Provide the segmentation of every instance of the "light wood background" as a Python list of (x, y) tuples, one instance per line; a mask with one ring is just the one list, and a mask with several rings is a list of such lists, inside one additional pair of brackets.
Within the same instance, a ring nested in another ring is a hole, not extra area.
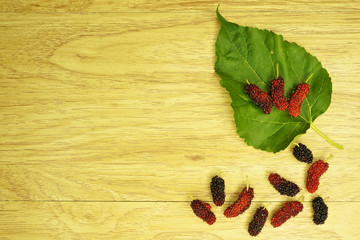
[[(322, 178), (320, 188), (316, 194), (310, 196), (305, 187), (305, 177), (308, 166), (293, 159), (290, 148), (276, 154), (259, 151), (248, 146), (237, 136), (228, 94), (219, 84), (219, 78), (214, 72), (215, 53), (214, 44), (220, 27), (214, 12), (219, 1), (167, 0), (112, 1), (108, 0), (36, 0), (0, 0), (0, 239), (207, 239), (252, 239), (247, 232), (247, 227), (257, 207), (272, 202), (269, 208), (270, 216), (285, 201), (291, 199), (279, 195), (267, 181), (268, 174), (274, 171), (297, 183), (304, 189), (298, 196), (305, 195), (304, 211), (281, 227), (274, 229), (268, 221), (258, 239), (358, 239), (360, 232), (360, 149), (359, 105), (360, 97), (360, 4), (359, 0), (329, 1), (286, 0), (221, 1), (220, 11), (226, 19), (240, 24), (273, 30), (288, 40), (297, 42), (320, 60), (332, 77), (333, 85), (332, 103), (328, 111), (316, 120), (315, 124), (332, 139), (346, 147), (341, 151), (331, 146), (310, 129), (300, 140), (311, 148), (316, 159), (322, 159), (333, 153), (328, 172)], [(226, 183), (227, 201), (223, 207), (213, 207), (218, 221), (209, 227), (193, 214), (187, 194), (211, 203), (209, 184), (211, 177), (220, 172)], [(255, 190), (255, 196), (251, 209), (235, 219), (226, 219), (222, 213), (229, 204), (234, 201), (245, 184), (246, 174)], [(315, 226), (312, 221), (311, 199), (318, 195), (324, 197), (329, 207), (329, 217), (325, 225)]]

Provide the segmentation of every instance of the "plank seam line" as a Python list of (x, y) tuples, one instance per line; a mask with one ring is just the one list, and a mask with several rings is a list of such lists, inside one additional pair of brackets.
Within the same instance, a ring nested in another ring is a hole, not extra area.
[[(214, 11), (95, 11), (85, 12), (87, 11), (81, 12), (0, 12), (0, 14), (77, 14), (81, 15), (86, 14), (104, 14), (109, 13), (107, 14), (122, 13), (120, 14), (127, 13), (131, 14), (136, 13), (167, 13), (165, 14), (172, 13), (191, 13), (189, 14), (196, 13), (215, 13), (215, 9)], [(224, 13), (355, 13), (360, 12), (360, 9), (356, 10), (299, 10), (295, 11), (289, 10), (261, 10), (253, 11), (241, 10), (235, 11), (237, 10), (231, 11), (221, 11)]]
[[(103, 201), (99, 200), (0, 200), (0, 202), (28, 202), (39, 203), (43, 202), (46, 203), (46, 202), (51, 203), (49, 202), (58, 203), (189, 203), (192, 201), (117, 201), (107, 200)], [(360, 203), (360, 201), (356, 200), (354, 201), (325, 201), (328, 202), (332, 202), (351, 203)], [(286, 202), (288, 201), (269, 201), (263, 200), (265, 201), (251, 201), (254, 202), (261, 203), (270, 202), (277, 203)], [(231, 203), (234, 201), (225, 201), (225, 203)], [(212, 203), (212, 201), (204, 201), (202, 202)], [(311, 201), (303, 201), (306, 202), (313, 202)]]

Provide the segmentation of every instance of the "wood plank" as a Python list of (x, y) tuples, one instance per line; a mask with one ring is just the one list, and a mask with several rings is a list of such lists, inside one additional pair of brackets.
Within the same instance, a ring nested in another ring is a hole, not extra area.
[[(221, 170), (228, 183), (227, 194), (233, 200), (244, 185), (245, 175), (249, 176), (251, 183), (256, 189), (258, 200), (276, 200), (280, 197), (274, 192), (270, 192), (266, 178), (270, 171), (277, 171), (303, 187), (307, 166), (295, 161), (289, 149), (277, 154), (262, 152), (247, 146), (236, 134), (228, 94), (218, 83), (219, 79), (213, 71), (214, 57), (214, 44), (219, 26), (213, 13), (156, 13), (118, 14), (111, 13), (80, 15), (48, 14), (0, 14), (0, 25), (2, 32), (0, 39), (0, 92), (1, 98), (0, 167), (0, 198), (4, 200), (174, 200), (186, 200), (186, 192), (210, 201), (208, 186), (210, 177)], [(296, 41), (321, 60), (333, 79), (333, 102), (328, 111), (315, 122), (319, 128), (345, 147), (344, 151), (335, 150), (311, 130), (299, 139), (312, 149), (316, 158), (325, 158), (331, 153), (335, 155), (319, 193), (340, 201), (358, 200), (360, 196), (353, 186), (360, 182), (358, 157), (360, 84), (356, 79), (360, 76), (359, 61), (360, 40), (359, 29), (360, 18), (350, 13), (308, 13), (283, 13), (284, 20), (271, 13), (244, 13), (227, 13), (229, 20), (264, 28), (270, 28), (291, 41)]]
[(89, 0), (77, 1), (55, 0), (51, 1), (41, 0), (34, 1), (28, 0), (1, 0), (0, 11), (5, 12), (142, 12), (197, 11), (214, 11), (219, 3), (221, 3), (221, 9), (229, 11), (299, 11), (358, 11), (360, 8), (358, 1), (346, 0), (341, 1), (319, 0), (308, 1), (304, 0), (296, 0), (282, 1), (270, 0), (262, 1), (258, 0), (246, 1), (225, 0), (221, 1), (202, 1), (180, 0), (173, 1), (167, 0), (162, 1), (150, 0), (131, 1), (131, 0), (118, 1), (104, 0)]
[[(51, 240), (60, 239), (153, 239), (161, 240), (170, 239), (240, 239), (253, 239), (247, 232), (248, 224), (257, 207), (263, 206), (263, 202), (253, 202), (249, 210), (234, 219), (226, 219), (223, 215), (223, 210), (226, 206), (216, 208), (213, 210), (217, 217), (215, 224), (210, 226), (203, 222), (193, 214), (188, 202), (165, 202), (149, 203), (120, 202), (106, 203), (70, 202), (66, 203), (52, 202), (0, 202), (0, 235), (2, 239), (47, 239)], [(273, 214), (283, 203), (274, 202), (268, 207), (269, 217), (263, 230), (258, 237), (262, 239), (288, 239), (290, 235), (292, 239), (318, 239), (322, 238), (335, 239), (357, 239), (360, 233), (358, 226), (360, 211), (360, 202), (345, 203), (333, 202), (327, 202), (329, 209), (329, 217), (324, 225), (315, 225), (312, 221), (313, 210), (310, 202), (304, 202), (304, 211), (278, 228), (273, 228), (270, 223), (270, 219)]]

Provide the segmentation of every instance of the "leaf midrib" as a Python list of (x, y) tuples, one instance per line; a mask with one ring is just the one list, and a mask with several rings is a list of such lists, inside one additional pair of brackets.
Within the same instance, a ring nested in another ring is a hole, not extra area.
[(224, 29), (228, 37), (229, 38), (232, 45), (236, 50), (239, 55), (250, 69), (254, 72), (259, 79), (267, 86), (267, 84), (252, 67), (244, 56), (242, 55), (237, 47), (230, 36), (226, 28), (222, 26)]

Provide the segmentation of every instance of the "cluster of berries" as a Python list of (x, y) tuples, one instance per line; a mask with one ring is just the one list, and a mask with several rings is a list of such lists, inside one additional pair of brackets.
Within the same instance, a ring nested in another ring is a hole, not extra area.
[[(224, 215), (228, 218), (237, 217), (248, 209), (254, 196), (254, 189), (249, 186), (248, 179), (246, 185), (235, 202), (226, 208)], [(271, 225), (275, 228), (280, 226), (292, 217), (294, 217), (300, 213), (303, 209), (303, 197), (301, 201), (288, 201), (283, 204), (283, 206), (274, 213), (271, 220)], [(301, 190), (298, 185), (282, 177), (276, 173), (271, 173), (268, 178), (271, 185), (282, 195), (293, 197), (297, 195)], [(320, 176), (328, 170), (328, 162), (321, 160), (316, 162), (309, 168), (306, 186), (309, 193), (313, 193), (318, 189)], [(196, 199), (191, 202), (191, 206), (195, 214), (210, 225), (216, 222), (216, 216), (211, 210), (210, 204), (197, 199)], [(211, 179), (210, 188), (214, 204), (217, 206), (222, 206), (225, 201), (225, 180), (217, 175)], [(259, 207), (256, 211), (251, 222), (249, 224), (248, 231), (251, 236), (257, 236), (261, 231), (264, 226), (269, 214), (266, 207)], [(327, 218), (328, 212), (328, 208), (321, 197), (314, 198), (312, 203), (314, 211), (313, 220), (315, 224), (323, 224)], [(293, 150), (293, 154), (299, 161), (307, 163), (312, 163), (313, 157), (312, 152), (304, 145), (300, 143)]]
[(292, 93), (288, 101), (284, 96), (284, 82), (283, 78), (279, 77), (271, 81), (270, 88), (270, 95), (260, 89), (257, 85), (253, 84), (247, 84), (245, 87), (245, 91), (256, 105), (258, 105), (265, 114), (270, 114), (273, 105), (277, 108), (282, 111), (288, 110), (289, 114), (293, 117), (297, 117), (300, 115), (300, 111), (303, 100), (305, 99), (310, 90), (310, 86), (306, 83), (302, 83), (296, 86), (296, 89)]
[[(325, 161), (323, 160), (319, 160), (312, 164), (308, 170), (306, 185), (306, 187), (309, 193), (314, 193), (318, 188), (320, 184), (320, 177), (328, 170), (329, 166), (330, 165), (326, 162), (333, 156), (331, 154)], [(313, 160), (313, 156), (311, 150), (309, 150), (306, 146), (306, 145), (299, 143), (298, 145), (294, 147), (293, 152), (294, 157), (301, 162), (305, 162), (306, 163), (311, 164)]]

